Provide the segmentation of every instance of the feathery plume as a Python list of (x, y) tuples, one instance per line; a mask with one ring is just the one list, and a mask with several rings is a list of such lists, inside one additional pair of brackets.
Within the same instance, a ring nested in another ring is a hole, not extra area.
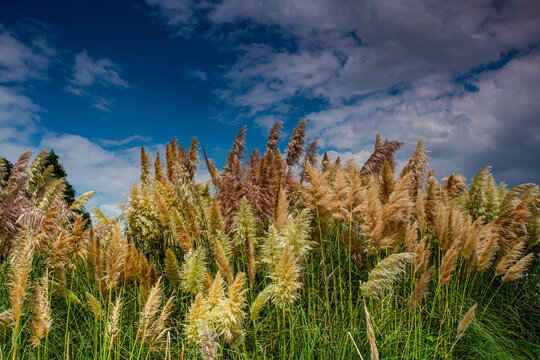
[(467, 188), (466, 179), (463, 175), (457, 174), (452, 174), (447, 176), (442, 179), (443, 183), (445, 181), (444, 189), (449, 200), (451, 200), (461, 196), (465, 192)]
[[(59, 200), (64, 201), (62, 195), (65, 190), (66, 183), (64, 178), (61, 178), (54, 181), (48, 185), (44, 194), (36, 201), (35, 205), (43, 210), (48, 211), (57, 204)], [(71, 216), (71, 213), (68, 208), (69, 216)]]
[(420, 279), (417, 283), (408, 301), (408, 305), (409, 309), (415, 308), (419, 303), (428, 293), (429, 288), (429, 284), (432, 278), (434, 267), (435, 266), (431, 266), (427, 271), (423, 273)]
[(374, 331), (372, 322), (371, 317), (368, 311), (365, 300), (364, 301), (364, 306), (366, 318), (366, 325), (367, 329), (368, 341), (370, 345), (371, 357), (372, 360), (379, 360), (379, 355), (377, 346), (376, 341), (375, 333)]
[(287, 148), (286, 151), (286, 164), (291, 167), (298, 164), (300, 157), (304, 151), (305, 145), (305, 133), (306, 119), (302, 119), (297, 125), (294, 129)]
[(279, 189), (278, 196), (277, 205), (274, 212), (274, 225), (277, 231), (279, 232), (285, 224), (287, 219), (289, 204), (287, 198), (286, 193), (281, 185)]
[(253, 241), (247, 241), (246, 244), (246, 256), (247, 268), (248, 276), (251, 287), (253, 287), (255, 279), (256, 272), (255, 257), (255, 253)]
[(441, 286), (444, 286), (447, 282), (451, 280), (453, 271), (455, 270), (457, 259), (459, 255), (460, 251), (459, 252), (460, 246), (459, 242), (455, 242), (453, 246), (447, 251), (442, 260), (440, 270), (439, 280)]
[(87, 302), (87, 304), (92, 312), (96, 318), (100, 319), (103, 313), (100, 301), (91, 294), (88, 292), (86, 292)]
[(240, 272), (237, 275), (233, 283), (230, 284), (228, 290), (228, 297), (221, 300), (218, 306), (220, 317), (218, 324), (218, 328), (220, 333), (229, 344), (236, 343), (243, 338), (242, 323), (245, 317), (244, 308), (246, 304), (245, 299), (245, 295), (246, 289), (244, 288), (245, 278), (244, 273)]
[(140, 273), (139, 266), (139, 255), (137, 250), (133, 242), (129, 242), (125, 266), (124, 271), (124, 281), (134, 280), (138, 279)]
[(422, 274), (426, 271), (429, 261), (431, 255), (430, 246), (427, 242), (427, 236), (424, 236), (417, 247), (415, 254), (414, 261), (415, 274)]
[(180, 274), (182, 289), (186, 292), (193, 294), (195, 294), (201, 290), (203, 285), (205, 270), (205, 264), (204, 253), (199, 249), (193, 250), (185, 254), (184, 261), (181, 266)]
[(492, 231), (490, 226), (486, 226), (481, 230), (480, 235), (483, 241), (479, 246), (478, 253), (479, 253), (477, 269), (479, 271), (483, 271), (487, 269), (491, 264), (494, 256), (499, 249), (497, 238), (496, 234)]
[(70, 232), (69, 240), (70, 244), (70, 248), (74, 257), (77, 259), (83, 259), (86, 246), (86, 240), (87, 231), (85, 231), (86, 224), (86, 220), (83, 220), (83, 216), (79, 214), (76, 218), (71, 227)]
[(235, 171), (232, 169), (238, 169), (242, 160), (245, 160), (245, 156), (243, 153), (245, 150), (245, 139), (246, 125), (240, 129), (234, 142), (231, 150), (228, 154), (226, 160), (226, 166), (229, 171)]
[(217, 232), (222, 232), (224, 231), (224, 227), (223, 218), (220, 212), (219, 206), (218, 205), (216, 199), (213, 199), (213, 200), (210, 207), (209, 226), (210, 233), (211, 235), (215, 236), (219, 233)]
[(383, 144), (380, 133), (377, 133), (375, 138), (374, 147), (373, 151), (375, 151), (383, 145)]
[(218, 237), (213, 237), (214, 243), (214, 247), (216, 258), (216, 262), (219, 270), (227, 279), (230, 284), (233, 280), (233, 273), (232, 268), (230, 264), (229, 259), (223, 245), (223, 242), (227, 242), (229, 241), (220, 234), (219, 232)]
[(9, 296), (11, 307), (10, 311), (12, 323), (17, 333), (20, 319), (23, 313), (23, 306), (26, 296), (27, 281), (30, 273), (33, 255), (33, 251), (30, 239), (26, 239), (22, 238), (18, 247), (14, 249), (13, 254), (10, 260), (11, 264), (10, 281), (8, 285), (9, 289)]
[(224, 298), (225, 294), (224, 289), (224, 281), (219, 271), (218, 271), (210, 286), (208, 290), (207, 303), (209, 314), (218, 306), (220, 301)]
[(331, 214), (332, 212), (333, 199), (331, 191), (324, 176), (308, 162), (306, 165), (307, 180), (309, 184), (303, 185), (302, 192), (306, 205), (315, 213), (319, 212), (319, 217), (323, 217), (327, 214)]
[(377, 148), (370, 157), (364, 164), (361, 170), (360, 169), (360, 174), (364, 176), (368, 176), (372, 174), (378, 174), (383, 165), (385, 161), (392, 161), (394, 152), (400, 149), (404, 142), (395, 141), (391, 141), (384, 144)]
[(275, 123), (270, 131), (267, 143), (266, 152), (267, 153), (271, 151), (278, 151), (278, 147), (277, 146), (279, 140), (280, 132), (282, 127), (283, 121), (279, 121)]
[(256, 236), (256, 225), (251, 206), (248, 203), (246, 198), (244, 197), (240, 204), (239, 210), (237, 214), (234, 218), (234, 222), (235, 224), (233, 229), (234, 235), (235, 233), (234, 242), (235, 246), (238, 247), (245, 245), (248, 241), (254, 241)]
[(140, 183), (148, 183), (151, 177), (151, 163), (152, 165), (151, 159), (149, 155), (141, 145), (140, 160), (141, 165), (140, 172), (141, 172), (140, 179)]
[(256, 321), (259, 319), (260, 313), (264, 307), (267, 301), (271, 298), (273, 289), (271, 285), (265, 287), (263, 291), (260, 292), (254, 301), (251, 306), (250, 313), (250, 320), (252, 321)]
[(160, 278), (150, 291), (148, 298), (141, 313), (139, 326), (137, 334), (137, 338), (149, 345), (151, 350), (156, 350), (159, 343), (163, 341), (163, 336), (167, 333), (166, 323), (171, 313), (174, 296), (171, 296), (160, 312), (160, 306), (162, 298), (162, 288)]
[(118, 296), (115, 301), (111, 309), (107, 325), (108, 350), (110, 352), (114, 344), (114, 341), (120, 329), (119, 325), (120, 319), (120, 311), (122, 303), (121, 302), (121, 296)]
[(535, 190), (538, 191), (538, 185), (531, 183), (526, 183), (517, 186), (513, 188), (505, 195), (500, 204), (499, 212), (502, 214), (516, 207), (520, 202), (519, 197), (531, 190)]
[(530, 253), (515, 264), (512, 267), (511, 266), (502, 280), (504, 282), (513, 281), (519, 279), (522, 275), (524, 271), (528, 268), (530, 264), (534, 261), (535, 255), (534, 253)]
[(298, 259), (306, 255), (311, 249), (311, 243), (310, 239), (312, 215), (309, 209), (304, 209), (292, 217), (290, 214), (282, 232), (281, 241), (282, 239), (282, 247), (289, 246), (291, 251), (292, 258)]
[(509, 242), (523, 234), (526, 234), (527, 230), (527, 220), (530, 215), (530, 211), (528, 207), (528, 200), (522, 200), (517, 206), (503, 213), (495, 220), (491, 222), (491, 225), (495, 231), (499, 234), (500, 238), (499, 246), (503, 249), (506, 249)]
[(418, 190), (421, 189), (423, 183), (423, 179), (427, 171), (428, 161), (427, 151), (424, 144), (423, 140), (419, 140), (416, 145), (415, 150), (411, 156), (408, 162), (401, 172), (400, 177), (401, 177), (408, 173), (412, 173), (411, 191), (411, 195), (415, 195)]
[(167, 204), (164, 198), (156, 188), (154, 188), (154, 195), (156, 202), (156, 204), (159, 210), (159, 215), (160, 213), (159, 219), (161, 220), (161, 224), (166, 227), (169, 223), (171, 219)]
[(476, 304), (470, 308), (458, 326), (457, 330), (457, 334), (456, 338), (458, 339), (462, 337), (464, 333), (467, 329), (475, 317), (475, 311), (477, 307), (478, 304)]
[(385, 290), (391, 289), (393, 281), (399, 278), (400, 275), (405, 272), (406, 265), (412, 261), (415, 255), (411, 253), (399, 253), (397, 254), (393, 254), (382, 260), (370, 273), (367, 281), (361, 285), (362, 294), (366, 297), (371, 298), (379, 298)]
[(9, 176), (7, 184), (3, 190), (3, 194), (8, 194), (19, 186), (23, 182), (29, 180), (25, 177), (26, 173), (26, 170), (31, 157), (31, 149), (28, 149), (21, 155), (13, 167)]
[(70, 207), (71, 210), (77, 212), (84, 212), (85, 210), (85, 204), (95, 195), (95, 191), (89, 191), (81, 195), (76, 199), (75, 200)]
[[(405, 236), (404, 244), (406, 252), (409, 252), (416, 253), (416, 252), (418, 248), (418, 244), (417, 239), (418, 235), (417, 231), (418, 231), (418, 222), (414, 222), (408, 226), (406, 231)], [(416, 260), (416, 255), (415, 258)]]
[(261, 262), (266, 265), (269, 270), (273, 269), (277, 264), (280, 258), (283, 242), (282, 236), (279, 233), (273, 224), (268, 228), (260, 253), (262, 255)]
[(417, 192), (416, 201), (416, 218), (418, 222), (421, 234), (425, 234), (424, 233), (426, 229), (425, 208), (425, 195), (421, 190)]
[(198, 320), (199, 339), (198, 344), (199, 348), (199, 352), (203, 360), (216, 360), (218, 355), (217, 352), (219, 346), (217, 342), (215, 341), (213, 332), (207, 325), (203, 318)]
[(188, 340), (190, 344), (194, 345), (198, 343), (200, 339), (200, 334), (199, 327), (200, 325), (199, 320), (203, 320), (206, 318), (208, 311), (207, 301), (203, 297), (201, 292), (197, 293), (197, 294), (186, 315), (186, 320), (184, 326), (184, 331)]
[(156, 154), (156, 155), (154, 163), (154, 179), (157, 181), (161, 181), (165, 178), (163, 172), (163, 166), (160, 159), (160, 154), (159, 149)]
[(318, 155), (317, 151), (318, 141), (316, 138), (315, 140), (311, 142), (304, 156), (304, 160), (302, 165), (302, 169), (300, 173), (300, 181), (301, 183), (305, 181), (307, 175), (306, 168), (307, 163), (314, 164), (316, 164)]
[(48, 287), (48, 272), (45, 272), (44, 276), (40, 280), (34, 291), (34, 300), (32, 321), (30, 325), (31, 331), (31, 342), (34, 347), (39, 347), (41, 340), (47, 336), (49, 332), (51, 324), (51, 320), (50, 307), (48, 295), (49, 294)]
[(299, 280), (300, 274), (300, 267), (293, 257), (290, 246), (286, 246), (282, 254), (279, 262), (272, 273), (269, 276), (272, 281), (272, 298), (274, 302), (278, 307), (283, 308), (288, 305), (291, 305), (298, 296), (298, 291), (301, 287), (301, 284)]
[(107, 283), (108, 289), (113, 289), (117, 284), (124, 269), (128, 246), (126, 239), (122, 235), (120, 224), (116, 223), (112, 229), (111, 236), (111, 240), (108, 245), (106, 251), (106, 260), (105, 258), (107, 273)]
[(390, 196), (394, 191), (395, 185), (395, 181), (393, 172), (389, 162), (385, 161), (382, 168), (380, 178), (380, 195), (382, 203), (387, 203)]
[(178, 210), (174, 209), (172, 212), (172, 220), (171, 227), (175, 238), (185, 252), (189, 252), (189, 251), (193, 250), (193, 243), (189, 234), (185, 228), (182, 220)]
[(180, 269), (175, 254), (169, 247), (166, 251), (165, 264), (165, 273), (167, 278), (171, 284), (172, 287), (175, 288), (178, 286), (180, 279)]

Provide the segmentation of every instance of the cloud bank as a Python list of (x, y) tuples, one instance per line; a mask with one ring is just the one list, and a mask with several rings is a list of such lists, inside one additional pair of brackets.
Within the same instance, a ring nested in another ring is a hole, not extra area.
[(418, 139), (423, 137), (431, 151), (431, 163), (440, 176), (459, 170), (470, 177), (485, 164), (492, 164), (497, 177), (513, 184), (525, 181), (540, 181), (540, 166), (536, 165), (540, 146), (538, 139), (540, 89), (535, 84), (539, 83), (540, 4), (535, 0), (499, 1), (477, 0), (465, 1), (382, 0), (378, 1), (348, 0), (327, 1), (323, 0), (272, 1), (226, 0), (220, 2), (171, 0), (146, 0), (153, 15), (160, 19), (179, 37), (202, 37), (214, 41), (216, 45), (236, 50), (236, 62), (222, 72), (223, 86), (215, 91), (216, 95), (241, 111), (241, 116), (267, 129), (271, 119), (285, 119), (290, 111), (299, 111), (294, 104), (297, 99), (317, 100), (324, 105), (307, 114), (309, 135), (320, 139), (321, 144), (336, 153), (364, 154), (371, 148), (375, 134), (379, 132), (385, 137), (407, 141), (407, 146), (399, 155), (407, 157)]

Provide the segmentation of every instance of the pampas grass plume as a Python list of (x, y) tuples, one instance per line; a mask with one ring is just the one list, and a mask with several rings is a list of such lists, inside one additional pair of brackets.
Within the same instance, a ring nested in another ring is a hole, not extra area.
[(414, 253), (397, 253), (389, 256), (381, 261), (371, 272), (367, 281), (361, 285), (362, 294), (366, 297), (371, 298), (379, 298), (385, 290), (391, 289), (393, 281), (395, 281), (401, 274), (405, 272), (405, 265), (413, 261)]
[(186, 320), (184, 326), (184, 331), (189, 343), (193, 345), (197, 344), (200, 339), (199, 324), (199, 320), (205, 320), (208, 313), (208, 305), (206, 301), (203, 297), (202, 293), (199, 292), (196, 296), (188, 311), (186, 315)]
[(199, 249), (193, 250), (185, 254), (184, 261), (182, 264), (180, 271), (181, 284), (184, 291), (193, 294), (195, 294), (201, 290), (203, 285), (205, 273), (205, 268), (204, 253)]
[(259, 319), (260, 312), (261, 312), (269, 298), (271, 297), (272, 293), (272, 287), (270, 286), (266, 286), (263, 291), (259, 293), (259, 294), (254, 301), (251, 306), (250, 313), (250, 319), (251, 321), (255, 321)]
[(213, 360), (217, 359), (217, 351), (219, 346), (217, 342), (215, 341), (213, 332), (207, 325), (203, 318), (198, 320), (199, 336), (199, 342), (198, 340), (199, 351), (203, 360)]
[(512, 281), (519, 279), (522, 275), (523, 273), (534, 260), (535, 256), (535, 254), (534, 253), (530, 253), (515, 264), (508, 270), (506, 274), (501, 281), (505, 282)]
[(46, 272), (37, 285), (34, 292), (34, 304), (32, 320), (30, 325), (31, 331), (31, 341), (33, 346), (36, 347), (40, 345), (41, 340), (47, 336), (49, 332), (51, 324), (51, 320), (50, 305), (48, 295), (49, 294), (48, 287), (48, 272)]
[(301, 284), (299, 280), (300, 274), (300, 267), (293, 257), (290, 247), (287, 246), (283, 251), (281, 258), (270, 277), (272, 280), (272, 297), (274, 302), (278, 307), (282, 308), (293, 303), (298, 296), (298, 291), (301, 287)]
[(171, 284), (174, 289), (178, 286), (180, 279), (180, 269), (175, 254), (169, 247), (166, 251), (165, 264), (165, 273), (167, 278)]

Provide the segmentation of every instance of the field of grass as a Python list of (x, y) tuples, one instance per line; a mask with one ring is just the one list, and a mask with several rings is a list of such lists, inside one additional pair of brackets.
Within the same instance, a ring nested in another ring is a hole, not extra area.
[[(373, 154), (361, 168), (352, 161), (317, 159), (316, 142), (306, 146), (303, 120), (294, 130), (283, 155), (277, 147), (281, 123), (272, 128), (265, 151), (245, 154), (245, 128), (239, 131), (223, 169), (217, 169), (194, 138), (188, 150), (173, 141), (167, 144), (165, 160), (153, 159), (141, 148), (141, 180), (130, 188), (119, 218), (109, 218), (95, 208), (92, 224), (82, 219), (86, 203), (93, 193), (86, 193), (69, 205), (63, 197), (65, 179), (54, 179), (51, 169), (44, 166), (45, 150), (33, 160), (29, 151), (24, 153), (7, 176), (3, 165), (0, 170), (0, 236), (0, 359), (393, 359), (540, 359), (540, 311), (539, 286), (540, 194), (537, 184), (524, 184), (511, 189), (495, 182), (487, 166), (469, 181), (454, 173), (442, 179), (428, 170), (427, 149), (421, 140), (404, 169), (395, 169), (394, 155), (403, 143), (376, 138)], [(195, 174), (201, 162), (208, 166), (212, 179), (210, 184), (195, 184)]]

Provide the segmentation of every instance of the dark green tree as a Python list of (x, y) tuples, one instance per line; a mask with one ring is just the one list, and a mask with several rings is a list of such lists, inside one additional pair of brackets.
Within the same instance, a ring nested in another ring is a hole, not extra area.
[[(54, 150), (50, 151), (45, 160), (44, 168), (45, 168), (51, 165), (53, 166), (53, 174), (54, 178), (58, 179), (63, 177), (66, 185), (63, 196), (68, 205), (72, 205), (76, 198), (76, 191), (73, 187), (67, 180), (67, 174), (61, 163), (59, 161), (59, 157)], [(90, 224), (91, 218), (89, 212), (82, 212), (83, 220), (87, 220), (87, 224)]]
[[(3, 186), (1, 185), (7, 183), (7, 181), (11, 173), (12, 167), (13, 169), (13, 164), (8, 160), (2, 157), (0, 157), (0, 166), (3, 166), (4, 170), (3, 175), (3, 179), (0, 179), (0, 188)], [(1, 174), (1, 170), (0, 172)]]
[(50, 151), (45, 160), (44, 169), (51, 165), (53, 166), (53, 176), (57, 179), (64, 178), (66, 186), (64, 192), (64, 196), (63, 196), (67, 203), (71, 206), (75, 200), (75, 196), (76, 192), (72, 185), (67, 181), (67, 174), (64, 168), (59, 162), (59, 158), (57, 154), (53, 151)]

